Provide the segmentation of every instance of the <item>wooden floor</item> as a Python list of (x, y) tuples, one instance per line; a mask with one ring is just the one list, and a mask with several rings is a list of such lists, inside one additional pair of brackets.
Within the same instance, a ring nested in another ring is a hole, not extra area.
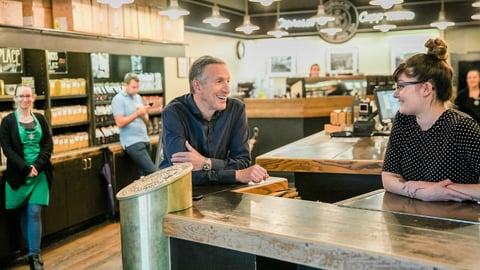
[[(52, 270), (59, 270), (70, 269), (74, 270), (93, 269), (106, 269), (111, 270), (118, 269), (122, 269), (121, 243), (120, 228), (120, 222), (114, 223), (106, 223), (98, 225), (74, 235), (43, 248), (41, 252), (45, 269)], [(6, 269), (18, 270), (29, 269), (27, 257), (21, 257), (14, 266)]]

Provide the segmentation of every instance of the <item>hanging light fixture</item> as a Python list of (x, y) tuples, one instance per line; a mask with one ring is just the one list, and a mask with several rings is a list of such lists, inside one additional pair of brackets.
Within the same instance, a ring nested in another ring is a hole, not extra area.
[(382, 7), (384, 9), (389, 9), (395, 5), (396, 4), (404, 3), (403, 2), (403, 0), (373, 0), (368, 3), (371, 5), (378, 5)]
[(337, 33), (342, 31), (342, 29), (338, 27), (337, 27), (332, 23), (334, 22), (330, 22), (326, 25), (328, 26), (325, 28), (320, 29), (320, 32), (325, 33), (331, 36), (335, 35)]
[(279, 0), (248, 0), (252, 2), (257, 2), (262, 4), (264, 6), (270, 6), (273, 2), (277, 1), (281, 1)]
[(384, 14), (387, 20), (388, 21), (392, 21), (409, 20), (413, 20), (415, 16), (415, 13), (402, 7), (402, 4), (396, 4), (393, 9), (385, 12)]
[(385, 18), (383, 18), (382, 23), (377, 25), (375, 25), (374, 24), (373, 29), (379, 30), (383, 32), (388, 32), (388, 31), (396, 28), (396, 25), (392, 24), (389, 24)]
[(441, 30), (443, 30), (450, 26), (452, 26), (456, 23), (449, 21), (447, 21), (445, 16), (444, 5), (444, 0), (442, 0), (441, 3), (441, 9), (439, 13), (439, 19), (435, 22), (431, 23), (430, 26), (435, 27), (436, 27)]
[[(477, 13), (471, 16), (471, 19), (476, 20), (480, 20), (480, 12)], [(473, 3), (472, 2), (472, 7), (480, 7), (480, 1), (478, 1)]]
[(134, 0), (97, 0), (97, 2), (103, 4), (107, 4), (111, 6), (113, 8), (119, 8), (124, 4), (129, 4), (134, 2)]
[(329, 21), (333, 21), (335, 18), (332, 16), (330, 16), (325, 13), (325, 9), (323, 4), (323, 0), (320, 0), (320, 2), (318, 6), (317, 14), (309, 19), (322, 26), (328, 23)]
[(210, 24), (215, 27), (218, 27), (220, 24), (227, 23), (230, 21), (229, 19), (220, 15), (219, 8), (215, 2), (214, 5), (212, 7), (212, 12), (211, 16), (207, 17), (201, 22)]
[(250, 16), (248, 14), (248, 0), (245, 0), (245, 14), (243, 24), (235, 29), (235, 30), (239, 32), (243, 32), (246, 34), (250, 34), (254, 31), (259, 29), (259, 27), (257, 25), (251, 24), (250, 20)]
[(159, 14), (162, 15), (167, 16), (171, 19), (177, 19), (182, 16), (184, 16), (190, 14), (190, 12), (189, 11), (182, 8), (178, 6), (178, 0), (170, 0), (170, 4), (167, 9), (159, 11)]
[(274, 29), (267, 32), (267, 34), (273, 36), (277, 38), (280, 38), (284, 36), (288, 35), (288, 32), (280, 28), (279, 19), (280, 2), (277, 2), (277, 16)]

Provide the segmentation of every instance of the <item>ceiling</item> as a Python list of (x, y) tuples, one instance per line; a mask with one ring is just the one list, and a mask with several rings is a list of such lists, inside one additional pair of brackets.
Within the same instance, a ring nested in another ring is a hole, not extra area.
[[(207, 0), (178, 0), (180, 6), (190, 11), (190, 15), (184, 17), (185, 29), (192, 31), (249, 39), (270, 37), (265, 33), (274, 28), (276, 20), (276, 12), (277, 6), (275, 1), (271, 6), (265, 7), (261, 4), (248, 1), (248, 10), (252, 23), (257, 25), (261, 28), (248, 36), (234, 29), (242, 24), (245, 13), (245, 0), (223, 0), (219, 1)], [(415, 12), (415, 18), (411, 21), (394, 22), (398, 26), (394, 31), (431, 28), (429, 24), (438, 19), (441, 4), (441, 0), (404, 0), (403, 8)], [(447, 19), (456, 23), (454, 27), (480, 27), (480, 21), (475, 21), (470, 18), (473, 14), (480, 12), (480, 8), (474, 8), (471, 4), (477, 0), (443, 0)], [(385, 11), (379, 6), (372, 6), (368, 4), (369, 0), (324, 0), (324, 4), (327, 10), (329, 5), (348, 2), (352, 4), (350, 11), (356, 10), (357, 14), (352, 13), (351, 23), (358, 22), (358, 26), (352, 31), (356, 33), (365, 32), (379, 32), (371, 27), (376, 23), (363, 22), (358, 16), (363, 14), (381, 13)], [(316, 14), (319, 0), (280, 0), (280, 18), (291, 20), (297, 20), (307, 19)], [(202, 23), (203, 19), (211, 15), (211, 7), (215, 3), (219, 6), (221, 15), (230, 19), (229, 23), (214, 27), (208, 24)], [(288, 28), (289, 36), (304, 36), (319, 35), (317, 27), (311, 26), (302, 28)]]

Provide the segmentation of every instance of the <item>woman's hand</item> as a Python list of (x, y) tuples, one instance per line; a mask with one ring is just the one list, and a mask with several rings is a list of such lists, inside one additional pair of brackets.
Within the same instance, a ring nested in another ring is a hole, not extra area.
[(447, 179), (439, 182), (413, 181), (409, 181), (405, 183), (403, 188), (411, 198), (414, 198), (425, 201), (455, 201), (459, 202), (472, 199), (472, 197), (463, 193), (448, 188), (449, 184), (450, 185), (454, 183), (449, 179)]

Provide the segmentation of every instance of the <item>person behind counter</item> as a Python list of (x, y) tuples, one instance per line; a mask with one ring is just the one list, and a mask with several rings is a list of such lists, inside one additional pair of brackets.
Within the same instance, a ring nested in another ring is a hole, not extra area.
[(210, 56), (202, 56), (193, 63), (190, 69), (189, 75), (190, 93), (176, 98), (169, 103), (162, 112), (162, 140), (164, 156), (159, 168), (164, 168), (176, 163), (189, 162), (193, 164), (192, 185), (231, 184), (238, 182), (245, 183), (250, 181), (259, 182), (268, 179), (268, 173), (264, 168), (258, 165), (250, 166), (251, 160), (248, 141), (249, 137), (249, 131), (244, 104), (240, 100), (229, 97), (230, 91), (230, 74), (223, 60)]
[(14, 96), (15, 111), (4, 118), (1, 123), (0, 130), (0, 140), (2, 148), (7, 160), (5, 175), (5, 209), (18, 209), (21, 232), (28, 246), (28, 259), (31, 269), (44, 269), (40, 253), (42, 230), (41, 212), (43, 207), (49, 205), (49, 190), (53, 176), (53, 168), (50, 160), (53, 149), (53, 142), (49, 124), (43, 115), (32, 111), (35, 97), (31, 88), (27, 86), (18, 86)]
[(479, 183), (480, 169), (480, 127), (473, 119), (464, 113), (453, 109), (447, 109), (446, 104), (452, 96), (452, 82), (453, 70), (447, 62), (448, 55), (446, 42), (442, 39), (438, 38), (429, 40), (424, 44), (428, 49), (427, 53), (416, 54), (399, 65), (393, 73), (393, 78), (396, 82), (395, 98), (399, 99), (400, 106), (394, 122), (386, 151), (382, 173), (382, 180), (384, 188), (390, 192), (426, 201), (458, 201), (473, 200), (480, 201), (480, 187)]
[(319, 77), (320, 73), (320, 68), (319, 64), (315, 64), (317, 63), (311, 65), (309, 73), (309, 77), (313, 78), (315, 77)]
[(120, 142), (123, 148), (131, 159), (136, 163), (139, 169), (139, 173), (140, 177), (145, 176), (156, 171), (156, 168), (150, 154), (151, 152), (151, 146), (147, 131), (147, 126), (149, 119), (148, 114), (150, 106), (144, 105), (141, 96), (138, 94), (140, 81), (138, 75), (134, 73), (127, 73), (124, 77), (124, 91), (119, 92), (112, 100), (112, 110), (115, 122), (119, 129), (120, 133)]
[(468, 114), (472, 117), (480, 124), (480, 71), (477, 69), (472, 69), (467, 72), (466, 83), (467, 81), (467, 87), (459, 91), (455, 100), (455, 105), (457, 105), (458, 110), (462, 111)]

